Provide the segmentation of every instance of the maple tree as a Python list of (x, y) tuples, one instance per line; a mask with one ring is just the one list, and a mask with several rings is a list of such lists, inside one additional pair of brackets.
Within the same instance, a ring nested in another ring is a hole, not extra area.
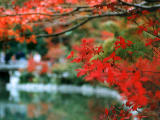
[[(132, 116), (130, 112), (135, 110), (139, 113), (135, 116), (140, 119), (146, 117), (150, 117), (155, 119), (159, 119), (159, 113), (160, 109), (159, 105), (160, 101), (160, 54), (159, 50), (160, 32), (160, 0), (80, 0), (27, 0), (21, 4), (20, 6), (16, 0), (8, 2), (11, 7), (1, 6), (0, 11), (0, 41), (4, 41), (6, 42), (13, 39), (20, 42), (37, 43), (37, 38), (42, 37), (55, 37), (63, 34), (67, 34), (68, 32), (80, 27), (93, 19), (118, 16), (121, 17), (125, 17), (127, 22), (125, 27), (129, 28), (135, 26), (136, 26), (132, 33), (136, 35), (135, 40), (139, 38), (148, 48), (152, 49), (154, 54), (147, 55), (147, 57), (135, 57), (134, 53), (138, 53), (139, 51), (134, 50), (135, 46), (134, 40), (131, 40), (120, 35), (116, 35), (116, 40), (112, 41), (113, 50), (108, 54), (104, 55), (106, 49), (102, 46), (96, 46), (96, 41), (92, 38), (86, 38), (82, 39), (82, 44), (79, 46), (74, 46), (76, 53), (72, 51), (68, 58), (74, 59), (71, 61), (74, 62), (81, 63), (82, 67), (83, 68), (77, 69), (79, 77), (85, 75), (84, 78), (88, 81), (96, 80), (103, 83), (108, 83), (109, 86), (113, 86), (121, 95), (127, 101), (125, 105), (129, 108), (125, 110), (122, 108), (110, 108), (108, 112), (106, 108), (106, 119), (130, 119)], [(108, 37), (112, 37), (115, 35), (102, 32), (103, 38)], [(39, 34), (33, 29), (38, 27), (39, 28), (43, 28), (43, 32)], [(128, 55), (130, 59), (126, 57), (121, 56), (119, 51), (124, 51), (124, 53)], [(111, 110), (112, 114), (109, 114)]]
[[(133, 19), (133, 18), (137, 17), (136, 13), (145, 12), (142, 14), (148, 14), (143, 10), (147, 10), (152, 11), (156, 10), (160, 7), (159, 4), (153, 4), (149, 2), (136, 0), (123, 0), (125, 1), (119, 0), (84, 0), (80, 1), (76, 0), (42, 0), (44, 1), (38, 0), (28, 0), (23, 3), (23, 5), (20, 5), (16, 4), (17, 0), (14, 0), (7, 3), (11, 6), (9, 8), (5, 8), (5, 6), (1, 6), (0, 13), (1, 13), (0, 17), (1, 17), (0, 21), (1, 27), (1, 36), (0, 34), (1, 40), (5, 40), (7, 39), (9, 40), (14, 38), (16, 40), (20, 42), (26, 41), (36, 43), (36, 37), (52, 37), (60, 35), (73, 30), (90, 21), (94, 19), (103, 17), (120, 16), (128, 16), (130, 15), (129, 19)], [(43, 34), (37, 35), (36, 31), (33, 30), (33, 27), (40, 26), (42, 26), (43, 23), (44, 30), (50, 34)], [(27, 34), (28, 30), (32, 32), (32, 34)], [(142, 26), (138, 26), (142, 28), (139, 32), (144, 29), (143, 28)], [(66, 25), (67, 29), (63, 30)]]

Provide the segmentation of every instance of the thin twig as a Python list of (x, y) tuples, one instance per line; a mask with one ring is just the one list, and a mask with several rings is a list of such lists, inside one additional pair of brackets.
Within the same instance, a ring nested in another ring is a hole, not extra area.
[(54, 34), (45, 34), (37, 35), (37, 37), (52, 37), (61, 35), (65, 33), (73, 30), (78, 28), (86, 23), (93, 18), (89, 18), (80, 23), (75, 25), (72, 27), (64, 31)]

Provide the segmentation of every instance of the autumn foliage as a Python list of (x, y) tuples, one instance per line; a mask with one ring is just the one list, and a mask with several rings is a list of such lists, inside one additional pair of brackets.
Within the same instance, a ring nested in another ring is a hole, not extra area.
[(29, 57), (28, 64), (27, 68), (28, 72), (39, 72), (39, 74), (43, 74), (47, 73), (48, 69), (48, 63), (44, 61), (37, 62), (31, 57), (30, 59)]
[[(139, 36), (144, 43), (146, 47), (152, 49), (153, 55), (149, 55), (146, 57), (141, 57), (135, 58), (134, 62), (127, 59), (122, 58), (119, 56), (117, 50), (122, 49), (132, 48), (135, 43), (122, 37), (123, 36), (118, 36), (116, 41), (114, 41), (114, 48), (112, 52), (108, 57), (104, 57), (104, 50), (103, 46), (96, 46), (96, 41), (92, 38), (86, 38), (82, 39), (82, 44), (77, 46), (73, 46), (74, 51), (67, 57), (73, 60), (71, 62), (81, 63), (82, 67), (76, 70), (78, 71), (77, 76), (84, 76), (85, 81), (98, 81), (105, 84), (107, 83), (107, 87), (112, 87), (118, 91), (122, 95), (122, 100), (127, 102), (121, 107), (117, 108), (113, 106), (105, 110), (106, 115), (105, 119), (113, 119), (117, 120), (118, 118), (122, 120), (131, 119), (133, 116), (131, 113), (133, 111), (137, 111), (138, 114), (133, 117), (135, 117), (140, 119), (145, 118), (154, 119), (158, 120), (159, 116), (160, 106), (159, 108), (160, 98), (160, 57), (159, 40), (160, 42), (159, 34), (160, 22), (153, 18), (149, 18), (142, 22), (144, 24), (137, 27), (135, 31)], [(125, 52), (130, 54), (130, 57), (134, 58), (134, 54), (141, 51), (135, 51), (131, 52), (126, 50)], [(129, 16), (130, 23), (135, 22), (141, 20), (141, 22), (144, 18), (133, 20)], [(145, 38), (143, 33), (149, 31), (150, 37)], [(146, 11), (142, 11), (147, 13), (148, 16), (150, 13)], [(107, 33), (102, 32), (102, 34), (106, 34)], [(128, 107), (127, 110), (123, 108)], [(102, 39), (104, 39), (103, 35), (102, 35)], [(159, 11), (156, 12), (159, 14)]]
[[(125, 18), (127, 27), (137, 27), (134, 30), (135, 40), (140, 39), (146, 46), (146, 48), (152, 49), (152, 55), (143, 55), (147, 57), (135, 57), (135, 53), (140, 52), (131, 50), (135, 44), (134, 41), (124, 37), (125, 36), (117, 35), (105, 31), (101, 32), (103, 41), (109, 37), (116, 37), (113, 46), (113, 51), (108, 56), (104, 56), (105, 48), (102, 46), (97, 46), (95, 38), (83, 38), (81, 46), (73, 46), (73, 50), (67, 58), (74, 62), (79, 63), (82, 67), (77, 70), (77, 76), (84, 76), (85, 81), (97, 81), (105, 84), (109, 87), (116, 89), (121, 95), (123, 100), (128, 101), (121, 107), (115, 108), (117, 107), (106, 108), (105, 113), (105, 119), (109, 120), (113, 119), (116, 120), (120, 119), (121, 120), (130, 119), (134, 116), (130, 112), (137, 111), (138, 114), (134, 117), (140, 118), (139, 119), (148, 117), (157, 120), (160, 118), (160, 69), (160, 49), (159, 51), (160, 43), (160, 11), (159, 9), (160, 5), (159, 0), (110, 0), (39, 0), (28, 0), (21, 6), (16, 4), (16, 0), (11, 2), (11, 8), (5, 8), (3, 5), (0, 9), (0, 41), (8, 41), (13, 39), (20, 42), (26, 41), (28, 43), (32, 42), (36, 44), (37, 43), (36, 38), (41, 37), (53, 37), (64, 34), (75, 29), (92, 20), (97, 18), (119, 16)], [(131, 59), (122, 58), (118, 53), (120, 49), (125, 51)], [(37, 34), (33, 28), (38, 27), (43, 29), (42, 34)], [(33, 72), (34, 66), (31, 60), (29, 70)], [(42, 64), (43, 67), (42, 72), (46, 72), (46, 66)], [(27, 31), (31, 31), (29, 35)], [(126, 105), (128, 108), (124, 109)]]
[[(159, 119), (159, 114), (160, 108), (159, 110), (160, 96), (160, 58), (159, 49), (153, 46), (155, 41), (159, 41), (160, 39), (157, 37), (147, 39), (143, 38), (145, 40), (146, 46), (150, 46), (153, 50), (154, 56), (150, 60), (146, 58), (138, 57), (135, 62), (131, 62), (125, 59), (123, 59), (117, 55), (117, 49), (125, 49), (131, 47), (134, 43), (131, 41), (125, 39), (120, 35), (114, 43), (114, 49), (112, 53), (107, 57), (103, 57), (104, 51), (102, 46), (96, 46), (96, 44), (92, 38), (86, 38), (82, 39), (82, 44), (79, 46), (74, 46), (75, 55), (73, 51), (72, 51), (68, 58), (72, 58), (71, 62), (82, 63), (82, 68), (77, 69), (78, 73), (77, 76), (86, 76), (83, 78), (87, 81), (94, 81), (96, 80), (102, 83), (107, 83), (109, 87), (114, 87), (121, 95), (123, 100), (127, 101), (125, 105), (128, 107), (128, 111), (121, 108), (117, 108), (113, 107), (108, 110), (106, 108), (106, 115), (107, 115), (106, 119), (116, 119), (121, 118), (121, 120), (127, 119), (131, 119), (133, 117), (131, 113), (132, 111), (136, 111), (139, 113), (135, 116), (140, 119), (143, 118), (150, 118)], [(152, 28), (143, 26), (143, 30), (140, 26), (137, 31), (139, 35), (147, 29), (151, 29)], [(100, 56), (96, 59), (95, 56)], [(134, 57), (131, 52), (130, 55)], [(154, 35), (158, 35), (156, 32)], [(130, 52), (129, 50), (125, 52)], [(111, 113), (108, 111), (112, 111)]]
[[(121, 60), (121, 58), (120, 57), (116, 55), (116, 50), (120, 48), (121, 46), (124, 50), (126, 47), (130, 47), (133, 43), (129, 41), (125, 41), (121, 36), (120, 39), (115, 42), (115, 51), (109, 56), (103, 59), (99, 58), (100, 59), (92, 59), (95, 55), (102, 54), (103, 54), (103, 50), (102, 47), (98, 47), (94, 46), (94, 43), (92, 39), (84, 39), (83, 38), (81, 46), (75, 48), (78, 52), (75, 57), (71, 51), (71, 55), (68, 56), (68, 58), (73, 57), (73, 58), (72, 62), (83, 63), (82, 68), (78, 69), (77, 68), (78, 73), (77, 76), (81, 76), (85, 75), (86, 76), (84, 78), (88, 81), (98, 80), (100, 82), (109, 84), (109, 86), (114, 86), (115, 89), (118, 90), (121, 95), (123, 100), (127, 100), (126, 104), (125, 105), (130, 108), (129, 109), (128, 114), (122, 112), (127, 112), (122, 110), (119, 116), (123, 117), (126, 119), (129, 115), (128, 120), (131, 116), (130, 112), (133, 111), (139, 111), (137, 110), (141, 108), (144, 110), (139, 113), (137, 117), (142, 118), (147, 116), (148, 115), (153, 117), (151, 111), (159, 111), (160, 93), (159, 84), (160, 86), (160, 58), (156, 56), (150, 61), (151, 60), (140, 58), (139, 57), (135, 63), (129, 63), (129, 61)], [(118, 115), (114, 114), (116, 115), (111, 117), (114, 118), (118, 117)], [(157, 117), (158, 119), (158, 115), (157, 113)]]

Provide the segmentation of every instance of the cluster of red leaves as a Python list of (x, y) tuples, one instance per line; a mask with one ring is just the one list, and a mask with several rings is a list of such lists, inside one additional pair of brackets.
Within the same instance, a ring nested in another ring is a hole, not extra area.
[[(39, 73), (42, 74), (46, 73), (48, 70), (48, 66), (47, 62), (35, 62), (33, 58), (31, 58), (28, 60), (28, 64), (27, 68), (28, 72), (33, 72), (37, 70), (38, 68)], [(39, 68), (40, 68), (40, 69), (39, 70)]]
[[(120, 48), (125, 49), (133, 44), (130, 40), (126, 40), (122, 37), (118, 37), (118, 39), (115, 43), (115, 48), (114, 52), (107, 57), (102, 59), (101, 57), (98, 59), (93, 59), (94, 55), (98, 55), (100, 56), (103, 51), (102, 47), (98, 47), (94, 46), (94, 40), (92, 39), (82, 39), (82, 44), (79, 46), (74, 47), (74, 48), (77, 52), (76, 56), (72, 50), (71, 54), (67, 57), (69, 58), (73, 58), (72, 62), (83, 63), (82, 68), (78, 69), (77, 68), (78, 73), (77, 76), (81, 76), (85, 75), (85, 79), (88, 81), (97, 80), (100, 82), (105, 83), (107, 82), (110, 86), (114, 86), (116, 90), (118, 90), (121, 95), (123, 99), (128, 101), (126, 105), (127, 106), (129, 107), (129, 111), (135, 111), (139, 108), (144, 108), (143, 111), (153, 111), (158, 109), (160, 100), (160, 87), (159, 89), (160, 83), (160, 58), (154, 57), (152, 61), (145, 59), (140, 58), (133, 64), (131, 64), (126, 61), (122, 61), (120, 57), (116, 55), (116, 50)], [(121, 117), (126, 119), (126, 115), (125, 117), (123, 113), (120, 113)], [(140, 114), (138, 117), (141, 118), (143, 115)], [(121, 60), (121, 62), (117, 62), (117, 60)]]
[(102, 31), (101, 34), (103, 40), (108, 39), (106, 38), (111, 38), (115, 35), (113, 33), (105, 31)]
[(52, 27), (48, 27), (45, 29), (48, 34), (52, 34), (53, 32)]
[(105, 112), (106, 115), (105, 118), (107, 120), (113, 119), (114, 120), (118, 120), (119, 117), (120, 119), (121, 120), (131, 119), (132, 117), (132, 115), (129, 110), (124, 110), (124, 105), (120, 106), (115, 106), (117, 105), (113, 106), (110, 106), (112, 107), (108, 110), (106, 107)]
[[(9, 8), (5, 8), (4, 6), (0, 6), (0, 31), (0, 38), (6, 40), (10, 40), (14, 38), (17, 41), (22, 42), (26, 41), (27, 43), (31, 42), (36, 43), (36, 37), (33, 35), (25, 37), (27, 36), (24, 33), (25, 30), (30, 30), (32, 33), (32, 27), (37, 24), (32, 24), (30, 23), (35, 23), (37, 22), (46, 20), (51, 21), (53, 16), (58, 13), (59, 14), (68, 13), (66, 12), (70, 12), (74, 9), (71, 7), (63, 7), (64, 4), (80, 5), (87, 5), (91, 7), (95, 5), (97, 5), (101, 4), (102, 2), (103, 4), (104, 0), (81, 0), (83, 1), (75, 0), (28, 0), (25, 2), (24, 2), (22, 6), (20, 6), (17, 4), (17, 0), (13, 0), (11, 3), (11, 7)], [(105, 12), (109, 10), (113, 10), (114, 9), (114, 5), (116, 5), (117, 1), (118, 0), (105, 0), (106, 2), (107, 3), (111, 3), (106, 7), (107, 6), (102, 7), (104, 9), (101, 11)], [(48, 34), (53, 34), (52, 29), (51, 27), (44, 29), (46, 30)], [(97, 10), (96, 8), (94, 12), (99, 13), (100, 11), (98, 6), (97, 6)], [(22, 26), (21, 27), (21, 28), (15, 30), (14, 28), (18, 25)], [(123, 0), (126, 2), (131, 2), (134, 0)], [(101, 9), (101, 5), (100, 8)]]
[(160, 41), (160, 38), (151, 38), (146, 40), (148, 42), (144, 45), (148, 46), (149, 45), (153, 45), (151, 44), (157, 41)]
[[(160, 41), (159, 37), (160, 29), (160, 21), (153, 19), (145, 19), (143, 24), (139, 25), (137, 31), (138, 35), (141, 36), (144, 32), (153, 36), (144, 40), (146, 46), (151, 46), (153, 49), (153, 53), (156, 53), (151, 60), (146, 59), (142, 58), (137, 59), (135, 63), (131, 63), (127, 60), (123, 60), (118, 56), (116, 55), (116, 51), (120, 48), (125, 49), (133, 45), (132, 41), (126, 40), (122, 37), (118, 37), (114, 45), (114, 51), (109, 56), (104, 58), (100, 56), (103, 55), (103, 51), (102, 47), (98, 47), (94, 46), (94, 41), (84, 39), (88, 41), (83, 43), (75, 49), (78, 53), (74, 56), (73, 51), (69, 58), (73, 58), (72, 62), (82, 62), (82, 68), (78, 69), (77, 68), (78, 74), (76, 75), (81, 76), (86, 75), (84, 77), (87, 81), (91, 81), (96, 80), (103, 83), (107, 83), (115, 88), (121, 95), (123, 100), (127, 100), (125, 106), (127, 106), (129, 110), (122, 110), (116, 114), (115, 109), (110, 109), (109, 112), (106, 108), (106, 113), (107, 119), (112, 119), (117, 120), (119, 117), (122, 120), (126, 119), (130, 119), (132, 111), (136, 111), (139, 113), (135, 116), (140, 119), (146, 117), (155, 117), (155, 119), (159, 117), (160, 107), (159, 108), (160, 98), (160, 65), (159, 48), (154, 47)], [(134, 21), (139, 15), (138, 14), (134, 14), (127, 18)], [(142, 11), (143, 15), (147, 15), (150, 13), (147, 11)], [(94, 59), (94, 56), (99, 56), (99, 59)], [(111, 110), (114, 114), (109, 114)], [(142, 112), (137, 110), (141, 108)], [(154, 115), (151, 113), (157, 113)]]

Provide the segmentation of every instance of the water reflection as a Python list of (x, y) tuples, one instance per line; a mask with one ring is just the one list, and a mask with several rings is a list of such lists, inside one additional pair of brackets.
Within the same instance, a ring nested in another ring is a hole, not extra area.
[(65, 85), (47, 84), (36, 84), (32, 83), (24, 84), (14, 84), (9, 83), (8, 85), (7, 83), (7, 89), (10, 93), (10, 99), (16, 101), (20, 100), (19, 99), (19, 92), (21, 91), (28, 92), (33, 93), (31, 92), (38, 93), (44, 93), (42, 92), (51, 93), (55, 93), (59, 92), (59, 93), (76, 94), (81, 94), (85, 96), (89, 96), (94, 95), (100, 97), (111, 97), (111, 96), (117, 99), (120, 99), (120, 95), (117, 92), (107, 88), (99, 87), (95, 87), (88, 85), (77, 86), (75, 85)]
[[(74, 93), (70, 94), (66, 93), (59, 92), (61, 91), (53, 92), (46, 92), (48, 91), (42, 92), (25, 91), (13, 89), (11, 90), (10, 91), (10, 96), (6, 97), (5, 100), (1, 98), (0, 105), (0, 119), (3, 120), (76, 120), (98, 120), (100, 115), (104, 114), (104, 107), (108, 106), (112, 103), (116, 103), (117, 102), (115, 98), (111, 97), (104, 98), (99, 96), (93, 95), (93, 94), (89, 96), (85, 96), (79, 93)], [(5, 90), (4, 94), (8, 92), (6, 91)], [(13, 98), (15, 99), (10, 99)]]

